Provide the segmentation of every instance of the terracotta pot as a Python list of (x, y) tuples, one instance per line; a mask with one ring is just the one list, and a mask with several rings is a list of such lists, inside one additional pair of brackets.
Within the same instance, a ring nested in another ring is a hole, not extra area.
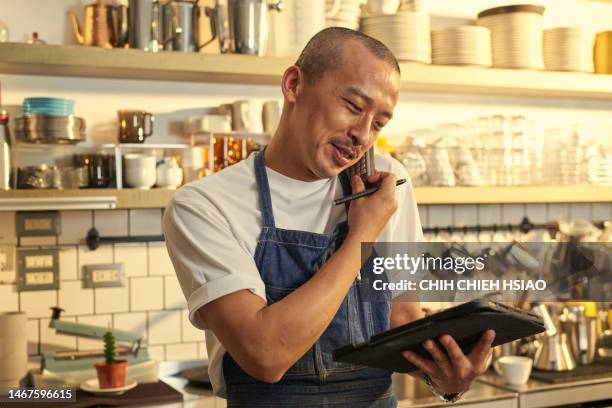
[(117, 360), (115, 364), (110, 365), (101, 360), (96, 362), (95, 366), (99, 383), (101, 389), (114, 388), (125, 386), (126, 380), (127, 360)]

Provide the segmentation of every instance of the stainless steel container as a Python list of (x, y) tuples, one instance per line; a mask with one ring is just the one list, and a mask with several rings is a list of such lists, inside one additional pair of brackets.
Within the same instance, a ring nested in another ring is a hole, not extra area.
[(7, 111), (0, 111), (0, 190), (9, 190), (11, 186), (10, 183), (11, 170), (10, 137), (8, 122), (9, 119)]
[(560, 317), (560, 324), (562, 332), (566, 334), (569, 340), (569, 345), (576, 362), (582, 365), (591, 364), (594, 360), (596, 354), (598, 337), (597, 332), (597, 319), (594, 317), (586, 317), (583, 310), (575, 314), (564, 315)]
[(263, 56), (266, 49), (266, 41), (268, 34), (268, 10), (282, 10), (282, 2), (279, 2), (269, 6), (265, 0), (228, 0), (229, 28), (232, 38), (232, 51), (236, 53)]
[(161, 41), (161, 28), (160, 5), (158, 0), (129, 0), (128, 17), (128, 29), (129, 47), (141, 49), (147, 51), (157, 52), (163, 48)]
[(86, 136), (85, 133), (86, 128), (84, 119), (73, 115), (61, 116), (55, 116), (31, 114), (18, 117), (16, 121), (15, 131), (17, 140), (28, 143), (70, 144), (75, 144), (84, 141)]
[(198, 10), (194, 1), (188, 0), (170, 0), (162, 6), (163, 32), (163, 46), (165, 50), (170, 50), (186, 52), (192, 52), (197, 50), (196, 37), (196, 29), (198, 26)]

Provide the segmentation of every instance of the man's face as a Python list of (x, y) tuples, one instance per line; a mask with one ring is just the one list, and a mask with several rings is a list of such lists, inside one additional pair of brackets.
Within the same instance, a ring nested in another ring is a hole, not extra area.
[(352, 165), (372, 146), (381, 130), (390, 120), (399, 95), (400, 76), (391, 65), (375, 57), (367, 48), (357, 41), (347, 41), (343, 47), (342, 65), (330, 70), (320, 79), (313, 84), (304, 84), (302, 91), (295, 100), (296, 132), (300, 134), (295, 138), (308, 173), (314, 179), (334, 177), (343, 170)]

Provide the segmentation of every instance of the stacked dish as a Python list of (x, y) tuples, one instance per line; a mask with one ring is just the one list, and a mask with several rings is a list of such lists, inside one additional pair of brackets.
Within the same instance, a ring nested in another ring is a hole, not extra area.
[(492, 62), (491, 47), (491, 38), (490, 31), (486, 27), (472, 26), (459, 26), (455, 27), (434, 28), (431, 32), (432, 60), (433, 64), (450, 65), (474, 65), (491, 66)]
[(71, 144), (75, 144), (85, 140), (85, 120), (81, 118), (71, 115), (57, 116), (33, 114), (17, 117), (15, 126), (17, 139), (23, 142), (30, 143)]
[(32, 98), (25, 98), (23, 104), (23, 113), (27, 115), (31, 114), (60, 116), (65, 115), (74, 115), (74, 109), (75, 101), (73, 100), (58, 98), (34, 97)]
[(542, 57), (542, 18), (545, 8), (541, 6), (531, 5), (514, 5), (493, 8), (480, 12), (478, 16), (477, 25), (485, 27), (491, 31), (492, 51), (492, 61), (494, 67), (509, 68), (543, 69), (544, 65)]
[(429, 14), (425, 12), (419, 12), (403, 11), (395, 14), (368, 16), (362, 18), (362, 23), (361, 28), (364, 33), (381, 41), (392, 51), (398, 60), (407, 61), (414, 61), (426, 63), (431, 63), (431, 47), (430, 24)]
[(578, 27), (558, 27), (544, 30), (543, 37), (544, 62), (547, 70), (560, 71), (570, 71), (593, 72), (593, 36), (588, 34), (586, 31)]
[(362, 0), (326, 0), (326, 16), (325, 27), (342, 27), (357, 30), (359, 26), (359, 19), (361, 12), (361, 8)]

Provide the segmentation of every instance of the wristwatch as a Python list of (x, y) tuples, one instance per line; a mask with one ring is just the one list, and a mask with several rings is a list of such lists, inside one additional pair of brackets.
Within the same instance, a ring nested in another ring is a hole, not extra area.
[(422, 377), (425, 383), (433, 394), (440, 398), (440, 399), (446, 403), (455, 403), (460, 399), (464, 392), (454, 393), (456, 394), (443, 394), (436, 388), (431, 379), (427, 373), (423, 373)]

